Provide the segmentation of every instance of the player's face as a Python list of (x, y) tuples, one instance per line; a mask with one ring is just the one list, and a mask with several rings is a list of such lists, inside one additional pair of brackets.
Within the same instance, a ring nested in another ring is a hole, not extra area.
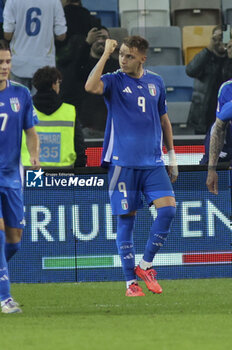
[(4, 84), (8, 78), (10, 73), (11, 65), (11, 55), (10, 51), (6, 50), (0, 50), (0, 84)]
[(124, 43), (122, 45), (119, 52), (119, 63), (121, 68), (123, 72), (133, 77), (137, 77), (141, 75), (142, 66), (146, 59), (146, 57), (143, 53), (139, 52), (137, 48), (134, 47), (132, 48), (127, 47)]

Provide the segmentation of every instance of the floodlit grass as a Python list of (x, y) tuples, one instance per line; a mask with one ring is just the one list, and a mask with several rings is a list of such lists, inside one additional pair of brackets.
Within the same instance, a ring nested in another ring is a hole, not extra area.
[(84, 349), (99, 350), (150, 349), (159, 350), (224, 350), (232, 348), (232, 337), (231, 333), (232, 323), (232, 282), (229, 278), (204, 280), (166, 280), (160, 282), (164, 290), (163, 295), (155, 295), (147, 291), (144, 283), (140, 283), (146, 293), (146, 297), (129, 298), (124, 296), (125, 292), (125, 283), (117, 282), (65, 284), (12, 284), (12, 293), (16, 300), (22, 304), (23, 314), (0, 315), (0, 350), (7, 350), (80, 350)]

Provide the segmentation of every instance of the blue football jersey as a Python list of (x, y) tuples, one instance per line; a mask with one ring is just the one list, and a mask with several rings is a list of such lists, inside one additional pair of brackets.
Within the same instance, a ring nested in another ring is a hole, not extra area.
[(218, 118), (224, 121), (232, 120), (232, 80), (229, 80), (224, 83), (221, 86), (219, 90), (218, 96), (217, 115), (216, 113), (217, 117)]
[(151, 168), (159, 165), (163, 165), (162, 152), (163, 138), (160, 117), (167, 112), (165, 88), (162, 78), (158, 75), (145, 69), (142, 77), (138, 79), (131, 77), (119, 70), (113, 73), (106, 74), (101, 77), (104, 84), (104, 96), (108, 112), (103, 148), (102, 161), (102, 166), (107, 166), (108, 163), (125, 167), (140, 168)]
[(20, 84), (11, 81), (7, 81), (7, 86), (4, 90), (0, 91), (0, 187), (21, 188), (20, 165), (20, 155), (21, 149), (22, 131), (30, 128), (37, 124), (38, 120), (32, 104), (32, 100), (28, 89)]

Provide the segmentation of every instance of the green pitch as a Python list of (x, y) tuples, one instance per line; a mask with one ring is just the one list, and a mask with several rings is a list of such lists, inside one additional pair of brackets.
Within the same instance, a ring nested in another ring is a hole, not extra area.
[(5, 315), (0, 313), (0, 349), (5, 350), (112, 350), (194, 350), (232, 350), (232, 279), (211, 279), (209, 280), (166, 280), (160, 282), (164, 290), (163, 295), (154, 295), (146, 290), (145, 285), (141, 282), (147, 297), (129, 298), (124, 296), (126, 286), (121, 282), (62, 284), (12, 284), (12, 294), (23, 306), (23, 314)]

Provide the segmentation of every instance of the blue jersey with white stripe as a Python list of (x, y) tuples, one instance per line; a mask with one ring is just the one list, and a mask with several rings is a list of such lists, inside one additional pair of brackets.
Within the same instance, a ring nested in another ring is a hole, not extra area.
[(32, 100), (28, 89), (20, 84), (11, 81), (7, 81), (7, 86), (4, 90), (0, 91), (0, 187), (21, 188), (20, 165), (20, 154), (21, 148), (22, 130), (31, 128), (38, 123), (38, 120), (32, 104)]
[(165, 88), (162, 78), (158, 75), (145, 69), (143, 76), (138, 79), (133, 78), (119, 70), (118, 71), (104, 75), (101, 78), (104, 84), (104, 96), (108, 111), (108, 114), (103, 147), (102, 164), (105, 167), (108, 163), (125, 167), (140, 168), (151, 168), (159, 165), (163, 165), (162, 152), (162, 148), (163, 138), (160, 117), (167, 112)]

